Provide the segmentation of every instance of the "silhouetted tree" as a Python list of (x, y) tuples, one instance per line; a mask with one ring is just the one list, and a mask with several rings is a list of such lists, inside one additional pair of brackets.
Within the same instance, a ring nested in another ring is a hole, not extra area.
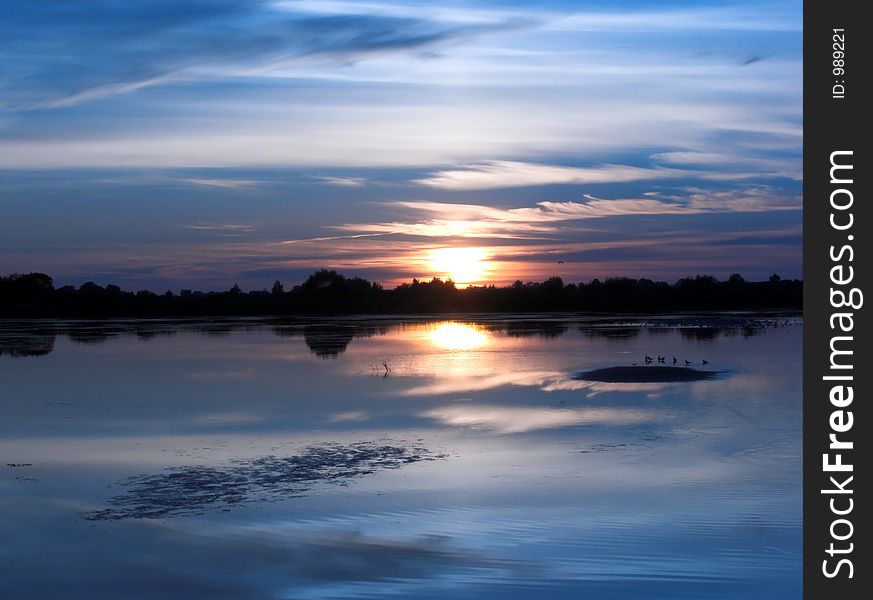
[(453, 281), (434, 278), (429, 281), (414, 279), (391, 290), (358, 277), (348, 278), (332, 270), (318, 270), (288, 293), (277, 280), (271, 291), (256, 290), (245, 293), (236, 283), (228, 292), (199, 292), (184, 288), (178, 296), (169, 291), (160, 296), (150, 291), (126, 292), (113, 283), (104, 288), (90, 281), (77, 287), (67, 285), (55, 290), (50, 276), (41, 273), (15, 274), (0, 278), (0, 317), (43, 316), (77, 316), (90, 317), (176, 315), (233, 315), (448, 312), (607, 311), (661, 312), (683, 310), (768, 309), (799, 309), (802, 305), (802, 281), (783, 280), (777, 274), (762, 282), (749, 282), (735, 272), (723, 283), (709, 275), (684, 278), (673, 284), (643, 278), (611, 277), (604, 280), (565, 284), (560, 277), (551, 277), (540, 283), (516, 281), (509, 287), (479, 286), (458, 289)]

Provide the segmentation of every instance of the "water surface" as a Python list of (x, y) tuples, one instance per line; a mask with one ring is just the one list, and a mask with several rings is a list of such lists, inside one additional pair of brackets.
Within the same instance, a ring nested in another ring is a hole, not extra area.
[[(598, 318), (497, 315), (473, 319), (383, 318), (320, 320), (227, 319), (215, 321), (5, 322), (0, 331), (0, 596), (12, 598), (448, 598), (800, 598), (801, 585), (801, 327), (797, 320), (777, 315), (744, 315)], [(579, 375), (613, 367), (645, 367), (647, 354), (653, 365), (714, 372), (696, 381), (593, 381)]]

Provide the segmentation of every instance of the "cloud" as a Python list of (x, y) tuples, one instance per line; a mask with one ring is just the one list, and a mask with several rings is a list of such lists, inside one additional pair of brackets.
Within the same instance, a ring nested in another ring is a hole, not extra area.
[[(578, 168), (536, 164), (542, 160), (610, 161), (629, 152), (727, 150), (742, 156), (742, 144), (754, 143), (799, 154), (801, 129), (801, 59), (799, 35), (761, 36), (754, 49), (756, 56), (771, 56), (751, 70), (738, 64), (750, 51), (743, 31), (771, 28), (793, 31), (801, 12), (787, 5), (708, 8), (643, 7), (593, 10), (551, 5), (511, 6), (477, 3), (426, 6), (403, 2), (162, 0), (140, 3), (87, 0), (80, 2), (11, 2), (0, 25), (0, 127), (0, 162), (8, 168), (95, 167), (383, 166), (439, 169), (421, 181), (432, 189), (467, 190), (558, 182), (620, 182), (669, 177), (675, 166), (628, 167), (617, 165)], [(610, 36), (564, 35), (555, 31), (592, 26)], [(703, 26), (725, 31), (716, 41), (700, 41)], [(666, 30), (670, 33), (656, 42), (635, 32)], [(339, 177), (325, 183), (355, 187), (355, 177)]]
[(636, 167), (621, 165), (605, 165), (591, 168), (558, 166), (510, 161), (494, 160), (483, 163), (470, 165), (462, 169), (441, 171), (415, 182), (426, 186), (450, 190), (473, 190), (556, 184), (577, 184), (622, 183), (637, 181), (681, 177), (688, 173), (673, 169)]
[(349, 5), (343, 14), (315, 14), (293, 10), (296, 5), (254, 0), (157, 0), (144, 4), (93, 0), (73, 3), (16, 3), (6, 8), (6, 27), (0, 26), (0, 51), (4, 55), (5, 83), (0, 86), (0, 107), (16, 110), (68, 107), (94, 99), (134, 92), (151, 86), (258, 74), (293, 61), (331, 60), (346, 64), (387, 53), (417, 51), (472, 38), (479, 34), (519, 27), (520, 22), (446, 23), (426, 18), (375, 15)]
[(696, 174), (703, 179), (716, 180), (730, 180), (760, 178), (785, 178), (801, 182), (803, 174), (801, 157), (775, 158), (749, 152), (744, 154), (696, 151), (673, 151), (651, 154), (651, 159), (669, 164), (708, 169), (702, 172), (689, 172), (689, 174)]
[(255, 226), (244, 224), (226, 224), (207, 222), (198, 222), (191, 224), (183, 225), (183, 228), (196, 231), (209, 231), (226, 233), (231, 234), (248, 233), (256, 230)]
[(685, 167), (681, 169), (661, 166), (643, 167), (615, 164), (608, 164), (589, 167), (573, 167), (515, 161), (494, 160), (450, 170), (438, 171), (414, 182), (425, 186), (452, 191), (463, 191), (563, 184), (614, 184), (667, 179), (694, 178), (715, 181), (724, 181), (770, 177), (783, 177), (798, 180), (802, 179), (802, 166), (799, 159), (774, 159), (765, 157), (695, 151), (675, 151), (652, 154), (651, 159)]
[(689, 28), (699, 31), (749, 31), (798, 32), (802, 30), (801, 13), (789, 4), (762, 3), (757, 11), (742, 10), (738, 6), (682, 8), (667, 6), (661, 10), (617, 11), (580, 11), (548, 25), (550, 29), (565, 31), (641, 33), (650, 35), (654, 32), (677, 31)]
[(795, 196), (781, 195), (766, 187), (754, 187), (743, 190), (714, 191), (698, 188), (689, 188), (688, 204), (690, 209), (705, 212), (744, 212), (748, 213), (784, 211), (798, 211), (802, 209), (802, 195)]
[(234, 190), (247, 188), (259, 185), (262, 182), (254, 180), (224, 179), (189, 178), (180, 180), (180, 182), (196, 186), (230, 189)]
[(356, 236), (398, 235), (439, 238), (543, 239), (561, 232), (560, 223), (615, 217), (655, 215), (688, 215), (724, 212), (759, 212), (799, 210), (802, 202), (800, 197), (779, 195), (768, 188), (751, 187), (743, 190), (712, 192), (692, 187), (687, 194), (659, 198), (648, 196), (624, 199), (604, 199), (585, 194), (583, 202), (568, 201), (562, 202), (542, 201), (532, 207), (502, 208), (493, 206), (425, 201), (397, 201), (386, 204), (424, 218), (410, 222), (396, 221), (335, 225), (335, 229), (357, 232)]
[(387, 232), (366, 233), (345, 235), (333, 236), (324, 236), (290, 240), (284, 240), (278, 243), (284, 245), (301, 244), (305, 244), (323, 242), (330, 242), (340, 240), (351, 240), (365, 238), (379, 237), (399, 233), (399, 231), (385, 231)]
[(395, 18), (421, 18), (424, 13), (430, 18), (445, 22), (466, 23), (492, 23), (529, 17), (533, 14), (544, 19), (543, 10), (526, 10), (522, 7), (507, 8), (491, 5), (476, 7), (474, 3), (457, 4), (453, 3), (430, 3), (424, 10), (418, 2), (403, 2), (354, 0), (350, 1), (336, 0), (277, 0), (276, 5), (296, 11), (318, 14), (337, 14), (360, 13)]
[(607, 200), (586, 196), (585, 202), (539, 202), (535, 207), (503, 208), (490, 206), (422, 201), (423, 202), (398, 201), (387, 204), (429, 217), (418, 222), (398, 222), (346, 224), (333, 227), (337, 229), (378, 234), (401, 234), (425, 237), (499, 238), (520, 239), (541, 238), (545, 234), (559, 232), (556, 223), (628, 215), (651, 215), (693, 213), (700, 211), (683, 204), (651, 199), (625, 199)]
[(367, 182), (366, 178), (354, 177), (317, 177), (316, 179), (322, 183), (329, 185), (343, 187), (363, 187)]

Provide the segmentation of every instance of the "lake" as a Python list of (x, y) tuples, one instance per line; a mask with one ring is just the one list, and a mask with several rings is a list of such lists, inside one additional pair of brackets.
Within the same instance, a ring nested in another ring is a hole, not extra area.
[[(549, 598), (622, 599), (800, 598), (802, 542), (801, 453), (801, 324), (799, 318), (774, 313), (603, 317), (560, 315), (390, 318), (7, 322), (0, 326), (0, 592), (3, 598)], [(712, 376), (696, 381), (649, 381), (643, 368), (659, 367), (703, 371)], [(629, 381), (595, 381), (584, 372), (633, 366), (644, 375)]]

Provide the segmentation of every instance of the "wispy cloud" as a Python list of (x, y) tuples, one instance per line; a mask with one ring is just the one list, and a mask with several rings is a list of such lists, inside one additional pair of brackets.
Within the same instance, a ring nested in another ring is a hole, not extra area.
[(343, 187), (361, 187), (366, 185), (367, 181), (365, 178), (357, 177), (329, 177), (325, 176), (323, 177), (317, 177), (317, 180), (327, 185)]
[(315, 13), (295, 10), (295, 4), (279, 4), (262, 0), (156, 0), (146, 5), (98, 1), (77, 3), (16, 3), (6, 8), (8, 26), (0, 26), (0, 51), (9, 58), (5, 85), (0, 85), (0, 104), (12, 109), (61, 108), (104, 97), (134, 92), (149, 87), (180, 82), (260, 74), (292, 61), (333, 60), (341, 64), (394, 52), (411, 52), (475, 37), (480, 34), (519, 26), (519, 22), (443, 22), (426, 17), (368, 14), (366, 9), (349, 4), (343, 13)]
[(354, 223), (331, 226), (336, 229), (355, 232), (357, 236), (386, 234), (440, 238), (544, 239), (560, 232), (559, 224), (572, 222), (615, 217), (657, 215), (688, 215), (725, 212), (767, 212), (801, 209), (801, 199), (796, 196), (783, 196), (764, 188), (753, 187), (743, 190), (712, 192), (692, 187), (686, 194), (666, 197), (646, 196), (640, 198), (604, 199), (585, 194), (582, 202), (560, 202), (542, 201), (531, 207), (503, 208), (493, 206), (423, 201), (419, 202), (403, 201), (386, 203), (390, 206), (421, 217), (413, 221), (392, 221), (377, 223)]
[(284, 245), (301, 244), (323, 242), (328, 242), (342, 240), (351, 240), (363, 238), (380, 237), (400, 233), (399, 229), (398, 231), (390, 231), (371, 233), (366, 233), (332, 236), (324, 236), (298, 239), (288, 240), (284, 240), (278, 243)]
[(699, 31), (766, 31), (799, 32), (803, 28), (799, 10), (791, 10), (791, 5), (772, 3), (761, 3), (759, 10), (754, 12), (739, 10), (736, 6), (679, 8), (667, 5), (661, 10), (616, 11), (602, 10), (580, 11), (548, 25), (552, 29), (568, 31), (652, 33), (658, 31), (678, 31), (690, 28)]
[(426, 178), (416, 181), (422, 185), (451, 190), (470, 190), (560, 184), (626, 183), (627, 182), (681, 177), (688, 174), (679, 170), (663, 168), (647, 168), (622, 165), (605, 165), (588, 168), (559, 166), (511, 161), (495, 161), (470, 165), (462, 169), (440, 171)]
[(698, 175), (701, 179), (718, 180), (729, 180), (763, 178), (784, 178), (798, 181), (802, 180), (802, 157), (777, 158), (763, 156), (759, 153), (733, 154), (718, 152), (688, 151), (673, 151), (653, 154), (651, 158), (656, 161), (686, 167), (694, 167), (708, 169), (703, 171), (690, 172), (689, 175)]
[(799, 160), (789, 159), (771, 159), (759, 157), (748, 157), (711, 152), (678, 151), (653, 154), (651, 159), (684, 167), (680, 168), (661, 166), (643, 167), (615, 164), (609, 164), (590, 167), (573, 167), (514, 161), (489, 161), (456, 169), (438, 171), (427, 177), (416, 180), (416, 183), (430, 187), (454, 191), (491, 189), (562, 184), (612, 184), (669, 179), (692, 178), (715, 181), (725, 181), (774, 177), (781, 177), (799, 180), (802, 176), (802, 167)]
[(705, 212), (744, 212), (749, 213), (783, 211), (798, 211), (802, 209), (802, 195), (781, 195), (766, 187), (753, 187), (745, 190), (712, 191), (700, 188), (689, 188), (688, 205), (690, 209)]
[[(230, 0), (155, 0), (144, 4), (94, 0), (74, 3), (12, 2), (0, 27), (0, 114), (15, 114), (0, 142), (0, 162), (8, 167), (97, 166), (157, 167), (286, 166), (413, 166), (439, 169), (422, 182), (435, 188), (465, 190), (549, 182), (627, 181), (666, 177), (671, 167), (648, 167), (648, 173), (610, 165), (592, 171), (523, 166), (549, 156), (600, 162), (641, 148), (705, 152), (717, 147), (738, 151), (739, 140), (799, 152), (801, 129), (800, 61), (799, 8), (790, 3), (690, 8), (676, 6), (591, 8), (555, 4), (523, 6), (477, 2), (427, 5), (389, 0), (378, 2)], [(747, 30), (782, 30), (748, 45)], [(768, 56), (751, 69), (738, 64), (752, 56)], [(609, 37), (555, 33), (591, 29)], [(655, 43), (638, 31), (670, 33)], [(701, 40), (701, 30), (718, 28), (718, 38)], [(53, 108), (51, 121), (39, 117), (39, 109)], [(506, 170), (492, 158), (521, 164)]]
[(196, 186), (230, 189), (236, 190), (256, 186), (263, 182), (255, 180), (227, 179), (190, 178), (180, 180), (180, 182)]
[(213, 223), (211, 222), (198, 222), (190, 224), (183, 225), (183, 228), (196, 231), (207, 231), (234, 234), (248, 233), (256, 230), (256, 227), (252, 225), (242, 224)]

